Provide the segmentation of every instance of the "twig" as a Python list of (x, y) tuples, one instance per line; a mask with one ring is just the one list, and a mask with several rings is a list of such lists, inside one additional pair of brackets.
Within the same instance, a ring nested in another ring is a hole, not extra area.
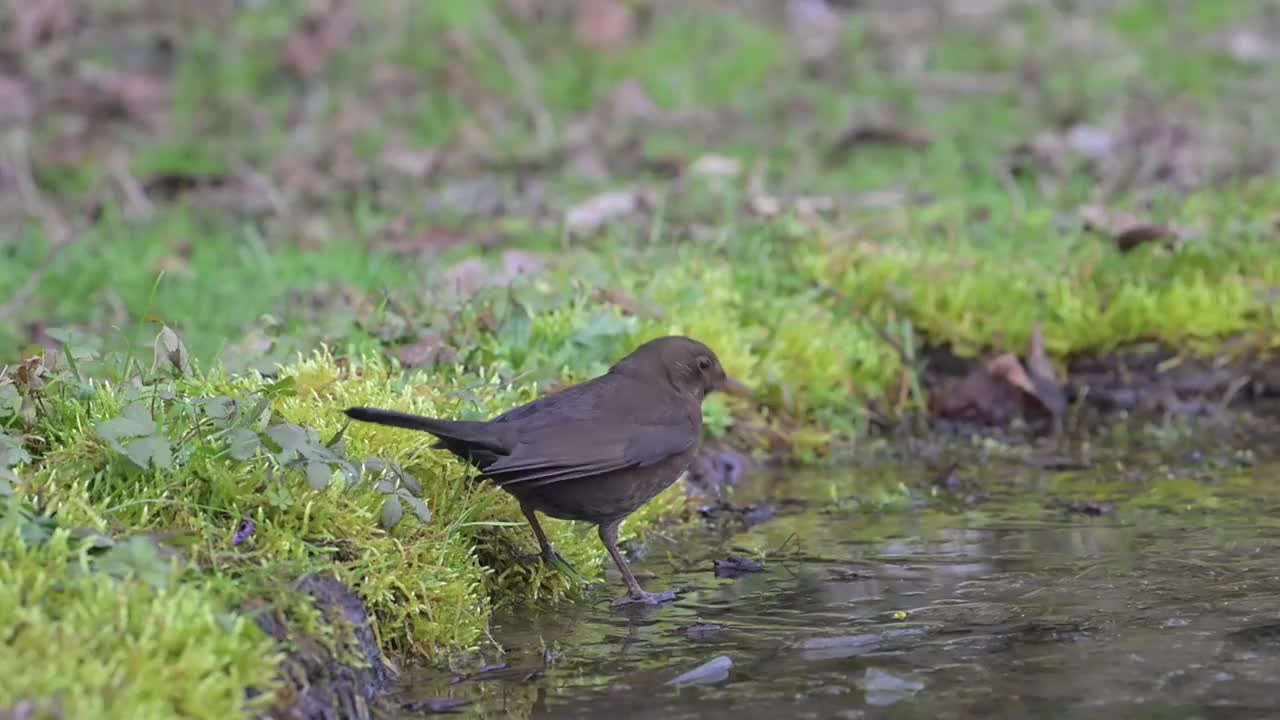
[(1216, 414), (1224, 414), (1238, 393), (1253, 380), (1246, 374), (1233, 380), (1226, 389), (1223, 396), (1215, 408)]

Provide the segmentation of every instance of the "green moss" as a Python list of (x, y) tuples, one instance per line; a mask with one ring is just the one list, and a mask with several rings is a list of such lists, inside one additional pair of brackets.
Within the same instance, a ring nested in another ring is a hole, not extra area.
[(179, 582), (175, 577), (156, 586), (131, 573), (119, 578), (94, 570), (87, 548), (60, 529), (38, 545), (24, 539), (14, 511), (0, 518), (0, 620), (6, 650), (0, 656), (0, 708), (26, 700), (66, 717), (125, 718), (238, 718), (262, 704), (246, 701), (246, 688), (261, 690), (264, 702), (277, 685), (274, 674), (281, 657), (271, 641), (249, 619), (235, 614), (200, 582)]
[[(1261, 350), (1273, 346), (1280, 330), (1274, 305), (1266, 291), (1280, 281), (1280, 258), (1267, 241), (1245, 228), (1224, 224), (1236, 208), (1220, 202), (1213, 207), (1211, 216), (1195, 218), (1209, 227), (1179, 250), (1152, 245), (1123, 254), (1106, 238), (1051, 231), (1031, 217), (1026, 225), (1012, 227), (1010, 235), (1031, 244), (1050, 239), (1051, 254), (1035, 248), (1000, 255), (1000, 261), (970, 240), (911, 234), (887, 236), (882, 241), (826, 242), (814, 246), (802, 262), (816, 281), (835, 287), (872, 316), (887, 320), (899, 314), (910, 317), (918, 329), (935, 342), (950, 341), (961, 354), (974, 354), (986, 348), (1024, 350), (1035, 323), (1042, 323), (1048, 351), (1057, 356), (1106, 352), (1135, 341), (1156, 340), (1193, 351), (1208, 351), (1230, 337), (1247, 333)], [(1202, 196), (1188, 201), (1188, 210), (1204, 210), (1214, 201)], [(1233, 189), (1205, 194), (1221, 202), (1237, 191)]]

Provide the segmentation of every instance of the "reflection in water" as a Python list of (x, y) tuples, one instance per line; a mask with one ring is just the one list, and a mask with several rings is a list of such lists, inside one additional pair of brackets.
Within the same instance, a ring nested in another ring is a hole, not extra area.
[[(1280, 718), (1280, 481), (1280, 471), (1273, 466), (1214, 490), (1213, 501), (1164, 509), (1120, 501), (1114, 514), (1094, 518), (1052, 509), (1044, 487), (1017, 477), (990, 491), (990, 501), (967, 507), (864, 513), (841, 509), (830, 498), (830, 478), (795, 476), (785, 482), (787, 496), (810, 498), (809, 508), (728, 538), (698, 532), (678, 545), (653, 548), (642, 566), (686, 590), (675, 606), (613, 610), (605, 602), (572, 604), (540, 616), (498, 619), (493, 632), (511, 668), (460, 683), (437, 671), (407, 672), (399, 701), (451, 696), (474, 701), (461, 716), (540, 718), (986, 718), (994, 717), (1133, 718)], [(730, 579), (715, 578), (711, 564), (732, 548), (767, 550), (765, 571)], [(723, 681), (685, 686), (668, 682), (723, 655), (733, 663)]]

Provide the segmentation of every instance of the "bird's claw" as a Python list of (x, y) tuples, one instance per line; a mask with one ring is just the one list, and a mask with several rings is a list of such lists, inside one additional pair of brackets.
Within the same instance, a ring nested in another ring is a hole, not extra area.
[(613, 601), (612, 605), (616, 607), (634, 604), (657, 605), (673, 601), (678, 597), (678, 593), (674, 590), (668, 590), (660, 593), (654, 593), (641, 591), (639, 595), (631, 594), (617, 599)]

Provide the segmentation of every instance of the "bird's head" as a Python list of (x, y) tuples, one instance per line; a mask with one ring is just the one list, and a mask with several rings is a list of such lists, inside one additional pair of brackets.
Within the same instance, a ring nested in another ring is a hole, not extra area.
[(719, 391), (745, 396), (750, 394), (744, 385), (726, 373), (715, 353), (702, 342), (683, 336), (665, 336), (648, 341), (614, 365), (611, 371), (625, 373), (646, 381), (656, 383), (668, 383), (681, 393), (696, 398), (699, 402), (709, 393)]

